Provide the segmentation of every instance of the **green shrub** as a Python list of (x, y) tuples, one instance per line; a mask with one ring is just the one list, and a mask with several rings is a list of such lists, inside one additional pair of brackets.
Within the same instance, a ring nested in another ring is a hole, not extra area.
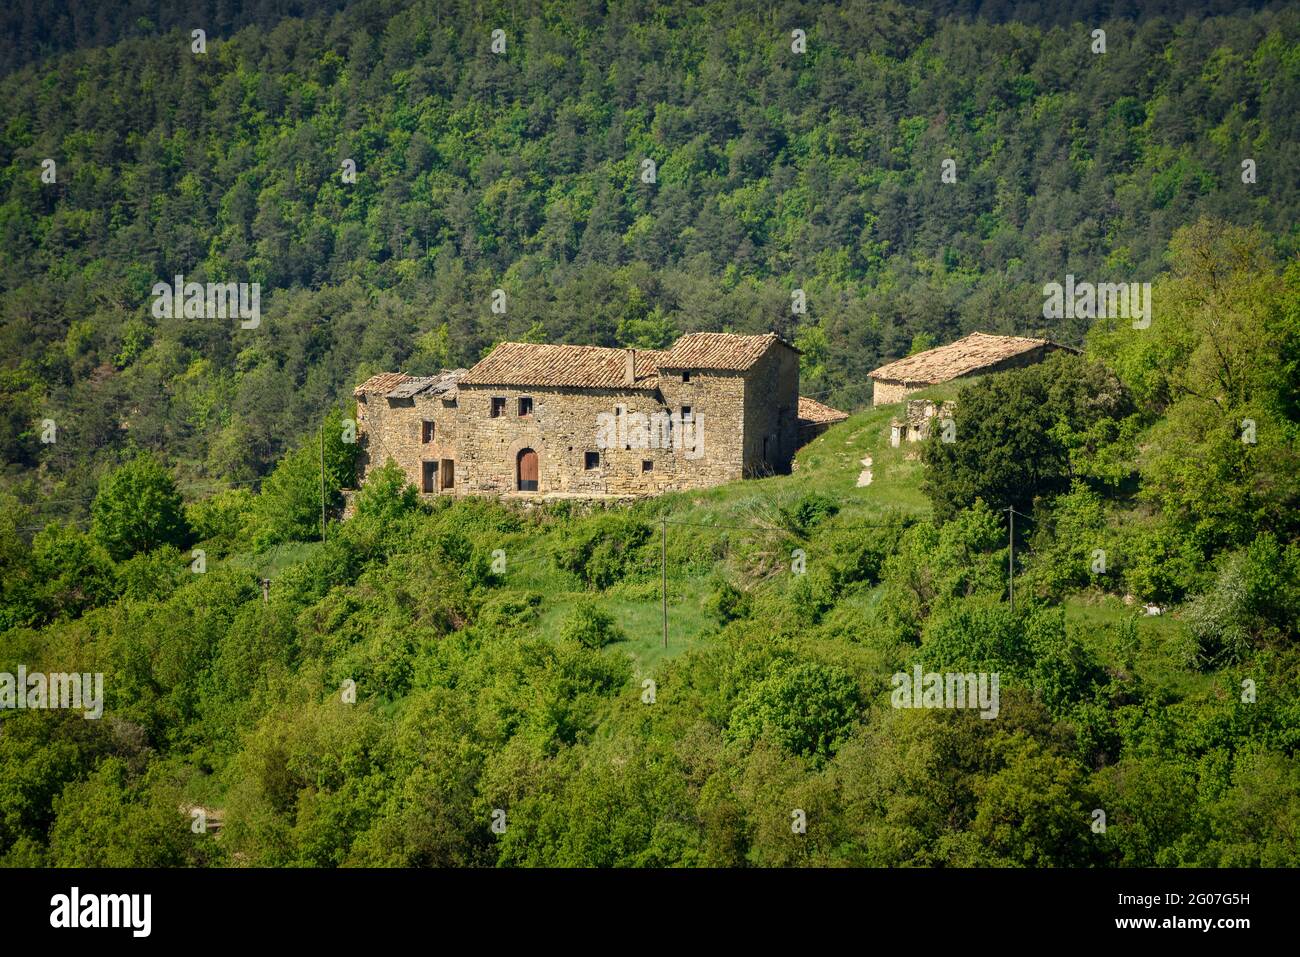
[(629, 515), (617, 512), (605, 512), (558, 532), (554, 553), (556, 567), (576, 574), (588, 586), (604, 589), (622, 579), (636, 567), (638, 560), (638, 549), (650, 539), (653, 530), (650, 525)]
[(850, 732), (859, 715), (862, 705), (859, 688), (851, 675), (841, 667), (813, 662), (792, 663), (781, 659), (771, 665), (765, 678), (749, 688), (733, 710), (727, 729), (727, 738), (740, 742), (748, 742), (761, 737), (772, 741), (791, 753), (820, 761), (833, 756)]
[(613, 642), (622, 640), (626, 637), (617, 626), (613, 616), (599, 608), (593, 599), (582, 599), (573, 608), (565, 619), (561, 627), (560, 636), (563, 641), (573, 641), (589, 649), (599, 649)]

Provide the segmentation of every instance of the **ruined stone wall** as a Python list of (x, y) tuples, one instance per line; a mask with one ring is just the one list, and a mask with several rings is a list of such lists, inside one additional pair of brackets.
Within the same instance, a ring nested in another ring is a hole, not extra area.
[[(423, 491), (423, 461), (457, 460), (457, 409), (454, 391), (449, 395), (439, 396), (423, 394), (404, 400), (390, 400), (379, 394), (368, 394), (358, 397), (357, 408), (359, 455), (359, 474), (362, 481), (375, 469), (392, 459), (403, 469), (409, 482)], [(433, 441), (428, 443), (422, 441), (424, 420), (434, 422)], [(459, 484), (459, 465), (455, 480)]]
[(744, 404), (744, 473), (746, 477), (758, 475), (788, 473), (799, 439), (798, 414), (799, 366), (797, 352), (782, 345), (777, 345), (769, 350), (746, 374)]
[[(717, 427), (708, 412), (710, 389), (692, 391), (691, 396), (700, 396), (692, 410), (705, 412), (702, 457), (690, 457), (685, 449), (672, 447), (671, 435), (661, 448), (638, 448), (645, 435), (637, 417), (680, 410), (680, 406), (661, 405), (651, 391), (626, 389), (568, 389), (553, 387), (462, 386), (459, 393), (459, 474), (463, 477), (459, 491), (480, 494), (506, 494), (517, 490), (517, 463), (521, 451), (531, 448), (538, 456), (538, 494), (601, 495), (647, 495), (680, 488), (706, 487), (739, 476), (739, 453), (725, 455), (727, 445), (738, 446), (733, 415)], [(600, 449), (598, 438), (602, 412), (615, 417), (621, 407), (625, 413), (626, 444), (616, 435), (611, 447)], [(523, 418), (518, 413), (520, 397), (533, 399), (533, 414)], [(490, 415), (493, 397), (505, 398), (505, 409), (498, 418)], [(588, 452), (599, 453), (599, 465), (588, 470), (585, 460)]]

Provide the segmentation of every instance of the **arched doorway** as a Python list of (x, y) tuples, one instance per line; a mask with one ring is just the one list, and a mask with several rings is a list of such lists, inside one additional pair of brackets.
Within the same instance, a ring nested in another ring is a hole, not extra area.
[(517, 490), (522, 491), (538, 491), (538, 459), (537, 454), (532, 448), (526, 448), (519, 451), (517, 458), (516, 474), (517, 478)]

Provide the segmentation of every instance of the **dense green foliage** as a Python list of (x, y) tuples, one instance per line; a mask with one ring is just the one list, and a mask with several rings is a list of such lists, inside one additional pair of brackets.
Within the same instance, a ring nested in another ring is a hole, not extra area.
[[(1296, 178), (1285, 174), (1300, 143), (1300, 20), (1293, 9), (1212, 19), (1109, 21), (1110, 53), (1087, 53), (1088, 27), (953, 20), (890, 2), (769, 9), (743, 3), (477, 6), (382, 2), (281, 22), (268, 4), (223, 7), (202, 58), (190, 54), (184, 24), (47, 27), (50, 51), (125, 35), (119, 45), (49, 57), (0, 78), (0, 456), (0, 670), (103, 672), (104, 717), (61, 711), (0, 711), (0, 865), (838, 866), (1295, 866), (1300, 863), (1300, 282)], [(955, 442), (890, 449), (888, 408), (860, 412), (801, 450), (795, 473), (615, 507), (420, 498), (394, 466), (375, 472), (341, 521), (355, 450), (339, 397), (371, 371), (464, 365), (503, 337), (659, 346), (684, 329), (782, 330), (803, 347), (804, 392), (862, 404), (865, 369), (970, 330), (1033, 332), (1043, 284), (1066, 274), (1154, 281), (1152, 326), (1078, 320), (1047, 330), (1085, 350), (959, 386)], [(152, 317), (150, 286), (175, 275), (263, 282), (263, 325)], [(999, 714), (894, 707), (891, 677), (914, 670), (999, 673)], [(788, 30), (806, 23), (810, 53), (789, 55)], [(958, 157), (959, 184), (940, 184), (940, 159)], [(508, 52), (488, 53), (488, 33), (505, 23)], [(58, 186), (39, 184), (45, 156), (58, 159)], [(1259, 183), (1240, 183), (1242, 156), (1258, 160)], [(808, 291), (808, 314), (790, 314), (791, 289)], [(506, 316), (487, 311), (496, 287), (509, 293)], [(657, 183), (639, 179), (643, 157), (657, 161)], [(223, 826), (196, 833), (190, 808)], [(339, 180), (343, 159), (357, 160), (357, 183)], [(260, 24), (222, 40), (220, 25)], [(1023, 512), (1010, 539), (1004, 507)]]
[[(868, 401), (867, 370), (923, 341), (946, 342), (965, 330), (1047, 332), (1077, 344), (1087, 323), (1041, 320), (1041, 286), (1070, 272), (1098, 280), (1153, 278), (1175, 227), (1202, 214), (1263, 225), (1284, 257), (1295, 249), (1300, 207), (1290, 160), (1300, 148), (1300, 15), (1293, 9), (1215, 18), (1107, 19), (1108, 52), (1092, 54), (1087, 7), (1070, 23), (1041, 8), (1029, 24), (943, 18), (964, 5), (938, 2), (929, 10), (885, 2), (769, 6), (741, 1), (532, 5), (391, 0), (295, 19), (256, 3), (196, 11), (211, 20), (206, 54), (190, 53), (189, 20), (122, 21), (122, 42), (34, 62), (0, 79), (0, 458), (28, 501), (75, 499), (82, 510), (130, 442), (177, 462), (183, 485), (262, 478), (357, 381), (374, 371), (465, 365), (502, 338), (656, 346), (687, 330), (782, 331), (804, 348), (803, 390), (848, 409)], [(260, 281), (263, 322), (253, 330), (228, 320), (153, 317), (151, 286), (180, 274), (190, 281)], [(33, 26), (56, 48), (115, 37), (109, 15), (69, 23), (55, 11)], [(41, 445), (33, 421), (56, 421), (60, 440)], [(792, 28), (807, 30), (808, 53), (791, 53)], [(958, 183), (941, 183), (941, 161), (955, 158)], [(491, 29), (506, 29), (506, 53), (490, 52)], [(1242, 158), (1256, 160), (1258, 182), (1241, 183)], [(495, 288), (508, 293), (504, 317), (488, 309)], [(791, 313), (792, 289), (807, 292), (807, 314)], [(44, 159), (56, 161), (57, 183), (40, 182)], [(980, 11), (998, 19), (1017, 11), (1004, 2)], [(356, 183), (342, 181), (343, 160), (356, 161)], [(656, 182), (642, 182), (642, 160), (655, 161)]]

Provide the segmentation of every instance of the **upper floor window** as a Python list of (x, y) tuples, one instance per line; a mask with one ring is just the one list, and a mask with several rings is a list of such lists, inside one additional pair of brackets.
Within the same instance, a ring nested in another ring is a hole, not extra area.
[(421, 441), (426, 444), (432, 442), (435, 436), (435, 424), (433, 421), (425, 420), (422, 423)]
[(533, 411), (533, 399), (530, 397), (520, 397), (518, 401), (518, 415), (521, 417), (528, 417), (532, 415)]
[(496, 418), (503, 415), (506, 407), (506, 399), (503, 397), (492, 397), (491, 402), (490, 417)]
[(600, 457), (598, 452), (594, 451), (588, 451), (584, 453), (584, 470), (594, 470), (598, 468), (600, 463)]
[(683, 370), (681, 374), (681, 381), (684, 383), (689, 383), (691, 380), (691, 372), (688, 370)]

